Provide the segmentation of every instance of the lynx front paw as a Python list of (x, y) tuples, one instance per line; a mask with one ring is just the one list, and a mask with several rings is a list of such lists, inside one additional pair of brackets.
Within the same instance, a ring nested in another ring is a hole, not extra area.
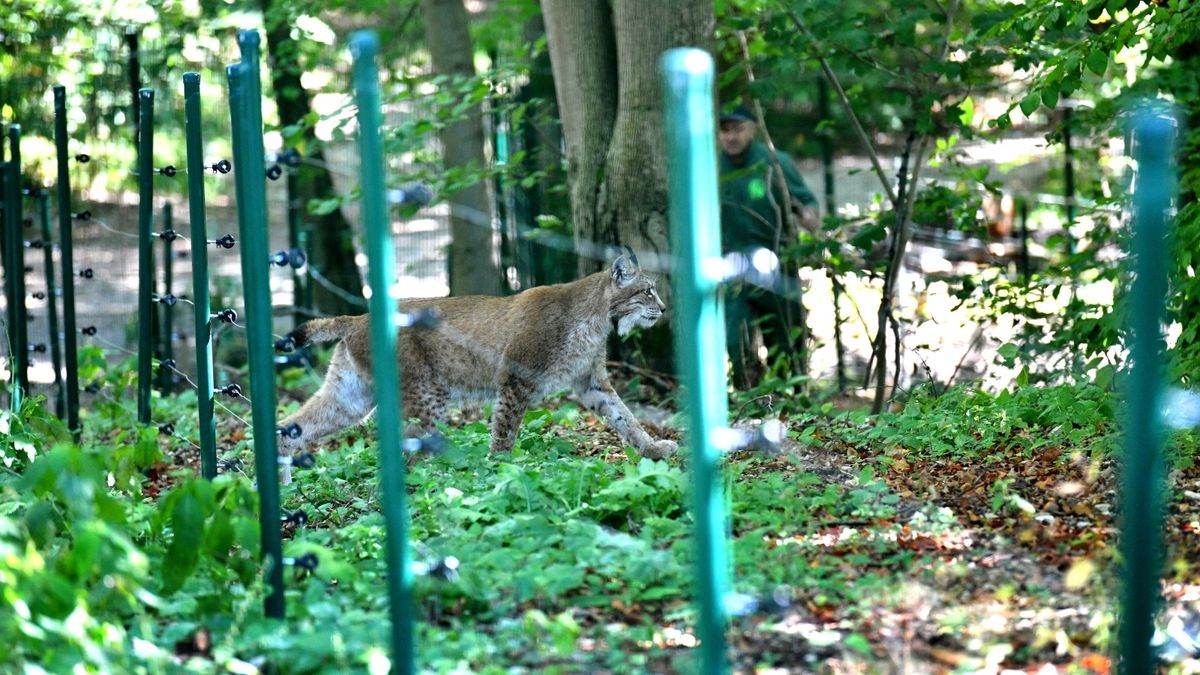
[(641, 452), (642, 456), (651, 459), (662, 459), (675, 453), (678, 447), (676, 441), (664, 439), (651, 442), (647, 447), (643, 448)]

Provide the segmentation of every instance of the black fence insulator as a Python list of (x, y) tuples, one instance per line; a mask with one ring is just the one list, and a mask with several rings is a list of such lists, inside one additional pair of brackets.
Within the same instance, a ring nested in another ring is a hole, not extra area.
[(47, 345), (43, 343), (29, 344), (27, 349), (31, 352), (40, 353), (45, 353), (47, 350)]
[(209, 167), (214, 173), (221, 174), (228, 174), (232, 169), (232, 165), (230, 161), (226, 159), (222, 159)]
[(75, 160), (80, 163), (86, 163), (90, 161), (90, 155), (81, 153), (74, 156)]
[(102, 384), (98, 382), (93, 382), (84, 386), (84, 390), (86, 393), (95, 394), (99, 393), (102, 387)]
[(173, 435), (175, 431), (173, 424), (169, 423), (165, 423), (158, 426), (158, 430), (160, 435), (167, 436)]
[(289, 148), (278, 156), (277, 160), (288, 167), (298, 167), (301, 163), (302, 157), (299, 151), (293, 148)]
[(274, 164), (266, 169), (266, 174), (267, 178), (273, 181), (277, 180), (281, 177), (283, 172), (281, 167), (277, 164)]
[(309, 452), (304, 452), (296, 455), (292, 458), (292, 465), (298, 468), (307, 469), (313, 468), (316, 464), (315, 456)]
[(792, 593), (789, 587), (781, 586), (768, 595), (755, 595), (744, 593), (730, 593), (726, 594), (724, 603), (730, 615), (737, 617), (771, 615), (786, 611), (792, 607)]
[(429, 187), (421, 184), (414, 184), (405, 187), (392, 189), (388, 191), (386, 197), (389, 204), (400, 206), (415, 207), (419, 208), (428, 204), (433, 198), (433, 192)]
[(288, 353), (294, 351), (296, 347), (295, 340), (291, 335), (280, 338), (274, 342), (274, 348), (277, 352)]
[(219, 311), (212, 316), (223, 323), (232, 324), (236, 322), (238, 315), (236, 311), (230, 307)]
[(230, 249), (234, 247), (236, 243), (235, 239), (231, 234), (226, 234), (219, 238), (208, 242), (209, 243), (213, 244), (219, 248)]
[(86, 268), (79, 272), (80, 277), (87, 279), (91, 279), (94, 278), (94, 271), (90, 268)]
[(86, 326), (81, 329), (81, 333), (87, 336), (95, 336), (97, 333), (97, 328), (94, 326)]
[(29, 265), (28, 265), (24, 267), (24, 272), (28, 274), (28, 273), (32, 273), (34, 270), (33, 266)]
[(415, 565), (413, 570), (416, 575), (428, 577), (444, 581), (453, 581), (457, 579), (460, 562), (455, 556), (447, 556), (430, 562), (420, 562)]
[(43, 249), (46, 245), (43, 241), (39, 240), (34, 240), (32, 241), (26, 241), (24, 245), (28, 248), (37, 249)]
[(306, 263), (306, 256), (302, 249), (294, 248), (287, 251), (278, 251), (270, 256), (269, 261), (271, 265), (282, 267), (289, 266), (294, 269), (298, 269)]
[(157, 233), (156, 236), (169, 242), (173, 242), (180, 237), (179, 233), (173, 229), (167, 229), (160, 233)]
[(414, 312), (404, 313), (398, 316), (398, 325), (403, 328), (434, 329), (440, 324), (441, 318), (441, 312), (435, 308), (425, 308)]
[(176, 369), (176, 361), (173, 359), (163, 359), (159, 364), (160, 368), (172, 371)]
[(168, 293), (160, 295), (157, 300), (159, 303), (164, 304), (168, 306), (174, 306), (177, 302), (178, 299), (173, 294)]
[(439, 433), (433, 432), (420, 437), (405, 439), (402, 446), (405, 451), (411, 453), (422, 453), (426, 455), (437, 455), (445, 452), (448, 448), (448, 443), (444, 437)]
[(735, 429), (727, 428), (715, 430), (712, 441), (717, 447), (726, 452), (755, 451), (771, 454), (777, 453), (786, 439), (787, 429), (779, 420), (769, 419), (763, 421), (760, 425), (752, 429)]
[(291, 424), (278, 428), (277, 432), (280, 436), (292, 439), (298, 439), (302, 434), (302, 430), (299, 424), (295, 423), (291, 423)]
[(216, 390), (217, 393), (234, 397), (241, 397), (243, 392), (239, 384), (235, 383), (232, 383)]
[(72, 214), (72, 218), (76, 220), (83, 221), (89, 221), (92, 216), (90, 210), (85, 210), (80, 212)]
[(41, 291), (37, 291), (32, 294), (31, 297), (36, 300), (43, 300), (46, 298), (46, 294)]
[(308, 521), (308, 517), (305, 511), (301, 510), (297, 510), (297, 511), (281, 516), (281, 523), (288, 524), (293, 524), (298, 527), (303, 527), (307, 525)]
[(217, 463), (217, 468), (229, 471), (242, 471), (244, 467), (242, 460), (239, 458), (233, 458), (228, 460), (222, 460)]
[(171, 178), (175, 177), (177, 174), (177, 170), (175, 166), (171, 165), (167, 165), (167, 166), (157, 169), (157, 173), (165, 176)]
[(274, 356), (274, 362), (276, 366), (282, 369), (291, 368), (310, 368), (314, 366), (312, 355), (308, 349), (301, 349), (288, 353), (278, 354)]
[(312, 553), (308, 553), (295, 558), (287, 557), (283, 558), (283, 564), (290, 565), (311, 572), (317, 568), (319, 563), (317, 556)]

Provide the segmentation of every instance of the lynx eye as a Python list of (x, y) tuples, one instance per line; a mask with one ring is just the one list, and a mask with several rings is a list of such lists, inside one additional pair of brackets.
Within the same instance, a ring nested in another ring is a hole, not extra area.
[(653, 289), (652, 288), (649, 288), (645, 289), (644, 294), (648, 297), (652, 297), (654, 293)]

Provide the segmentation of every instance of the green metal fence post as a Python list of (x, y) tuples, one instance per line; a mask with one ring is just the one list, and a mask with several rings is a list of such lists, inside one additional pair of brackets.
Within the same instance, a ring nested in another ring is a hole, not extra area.
[(266, 206), (259, 50), (260, 36), (256, 31), (244, 30), (237, 35), (242, 57), (240, 64), (227, 68), (230, 90), (231, 121), (235, 132), (234, 153), (243, 286), (252, 406), (257, 488), (259, 493), (262, 548), (270, 592), (265, 601), (266, 616), (283, 619), (285, 613), (280, 516), (278, 461), (276, 435), (272, 317), (268, 271), (267, 211)]
[(137, 158), (139, 190), (139, 276), (138, 315), (139, 337), (137, 360), (138, 366), (137, 406), (139, 423), (147, 425), (151, 423), (151, 390), (153, 374), (152, 366), (153, 336), (154, 332), (152, 296), (154, 292), (153, 241), (153, 125), (154, 93), (152, 89), (144, 88), (138, 91), (138, 154)]
[(725, 332), (712, 265), (721, 256), (713, 104), (713, 66), (711, 57), (700, 49), (681, 48), (667, 51), (661, 60), (665, 105), (670, 224), (677, 264), (674, 276), (678, 313), (678, 369), (686, 387), (691, 451), (696, 547), (696, 577), (700, 615), (697, 633), (700, 640), (701, 673), (719, 674), (727, 670), (725, 631), (728, 617), (723, 603), (728, 583), (725, 500), (719, 468), (720, 452), (713, 444), (714, 432), (725, 426), (727, 419), (726, 380), (724, 368)]
[(26, 301), (22, 195), (21, 190), (21, 158), (20, 149), (21, 129), (19, 125), (14, 124), (9, 127), (9, 160), (6, 165), (5, 194), (5, 215), (8, 235), (8, 259), (9, 267), (6, 271), (6, 279), (10, 279), (10, 294), (9, 299), (12, 309), (10, 316), (10, 346), (12, 350), (12, 361), (10, 365), (14, 372), (14, 387), (12, 398), (13, 410), (18, 410), (28, 391), (28, 331)]
[[(159, 341), (160, 360), (174, 360), (173, 339), (173, 307), (169, 304), (164, 304), (159, 308), (161, 323)], [(173, 255), (172, 236), (162, 236), (162, 270), (163, 276), (162, 297), (172, 294), (173, 280)], [(176, 373), (171, 368), (159, 367), (160, 390), (164, 396), (172, 391)], [(173, 229), (173, 208), (171, 202), (164, 202), (162, 212), (162, 233)]]
[(1129, 307), (1133, 341), (1131, 352), (1132, 367), (1127, 387), (1128, 412), (1125, 445), (1122, 523), (1122, 553), (1126, 564), (1119, 635), (1122, 655), (1119, 671), (1125, 673), (1154, 673), (1154, 657), (1150, 642), (1154, 632), (1154, 619), (1161, 595), (1163, 494), (1162, 437), (1159, 417), (1161, 400), (1164, 299), (1167, 294), (1167, 257), (1165, 251), (1169, 236), (1167, 216), (1173, 189), (1172, 161), (1174, 129), (1172, 119), (1151, 111), (1142, 111), (1134, 121), (1135, 157), (1138, 163), (1134, 200), (1133, 249), (1134, 270)]
[(213, 360), (211, 336), (211, 305), (208, 272), (207, 235), (200, 95), (200, 74), (190, 71), (183, 76), (185, 103), (186, 145), (189, 188), (189, 203), (193, 292), (197, 395), (202, 476), (211, 480), (216, 477), (216, 431), (214, 411)]
[(394, 253), (385, 200), (384, 165), (380, 133), (381, 107), (376, 58), (378, 43), (374, 33), (360, 32), (351, 37), (350, 46), (354, 59), (353, 80), (358, 110), (361, 175), (362, 209), (369, 262), (371, 334), (375, 382), (390, 384), (375, 387), (382, 505), (387, 531), (388, 574), (391, 611), (394, 673), (411, 673), (415, 671), (412, 608), (412, 575), (409, 564), (405, 466), (402, 450), (403, 435), (398, 362), (392, 355), (396, 354), (397, 333)]
[(77, 343), (77, 331), (75, 311), (73, 244), (73, 237), (71, 225), (69, 159), (65, 104), (65, 87), (56, 85), (53, 89), (55, 117), (55, 132), (57, 179), (56, 184), (60, 250), (60, 262), (62, 273), (64, 348), (66, 384), (66, 422), (76, 441), (80, 439)]
[(66, 404), (63, 385), (61, 349), (59, 334), (58, 308), (56, 281), (53, 260), (53, 244), (48, 190), (40, 190), (38, 194), (39, 214), (43, 247), (44, 273), (46, 287), (49, 339), (49, 347), (54, 374), (55, 396), (55, 414), (60, 419), (64, 418)]

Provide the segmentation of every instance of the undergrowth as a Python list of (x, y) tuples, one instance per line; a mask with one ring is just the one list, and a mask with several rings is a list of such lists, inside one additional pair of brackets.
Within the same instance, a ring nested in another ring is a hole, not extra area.
[[(0, 667), (59, 672), (80, 663), (99, 671), (155, 672), (173, 669), (306, 672), (383, 671), (388, 667), (388, 597), (373, 429), (364, 426), (322, 445), (316, 469), (301, 472), (281, 491), (285, 511), (306, 510), (309, 525), (285, 530), (285, 556), (316, 555), (320, 563), (312, 573), (287, 569), (287, 622), (268, 620), (263, 615), (256, 494), (248, 472), (229, 471), (210, 483), (196, 477), (194, 449), (140, 428), (117, 398), (87, 414), (81, 448), (32, 400), (17, 414), (0, 412), (0, 599)], [(569, 402), (529, 413), (512, 456), (491, 456), (484, 422), (444, 428), (451, 451), (407, 462), (413, 559), (423, 563), (453, 556), (459, 561), (457, 579), (416, 578), (419, 665), (433, 672), (506, 672), (514, 668), (571, 672), (693, 668), (692, 548), (689, 474), (682, 456), (663, 461), (640, 459), (629, 447), (594, 451), (595, 421)], [(898, 518), (899, 498), (867, 463), (849, 481), (829, 481), (785, 458), (735, 455), (727, 461), (725, 476), (731, 520), (733, 589), (746, 598), (780, 597), (816, 616), (854, 617), (897, 596), (902, 580), (927, 574), (936, 553), (894, 544), (907, 524)], [(904, 409), (869, 421), (858, 415), (790, 420), (791, 436), (799, 445), (872, 447), (875, 454), (975, 457), (1031, 452), (1055, 443), (1090, 452), (1111, 452), (1115, 437), (1112, 399), (1093, 387), (1027, 388), (997, 395), (966, 388), (913, 397)], [(155, 419), (178, 419), (179, 434), (191, 434), (193, 396), (154, 398)], [(246, 433), (222, 422), (223, 453), (253, 464)], [(852, 631), (834, 634), (845, 652), (871, 659), (864, 636)], [(934, 511), (923, 522), (933, 529), (953, 526), (954, 516)], [(123, 372), (97, 374), (113, 388), (127, 383)], [(287, 386), (312, 384), (292, 376)]]

